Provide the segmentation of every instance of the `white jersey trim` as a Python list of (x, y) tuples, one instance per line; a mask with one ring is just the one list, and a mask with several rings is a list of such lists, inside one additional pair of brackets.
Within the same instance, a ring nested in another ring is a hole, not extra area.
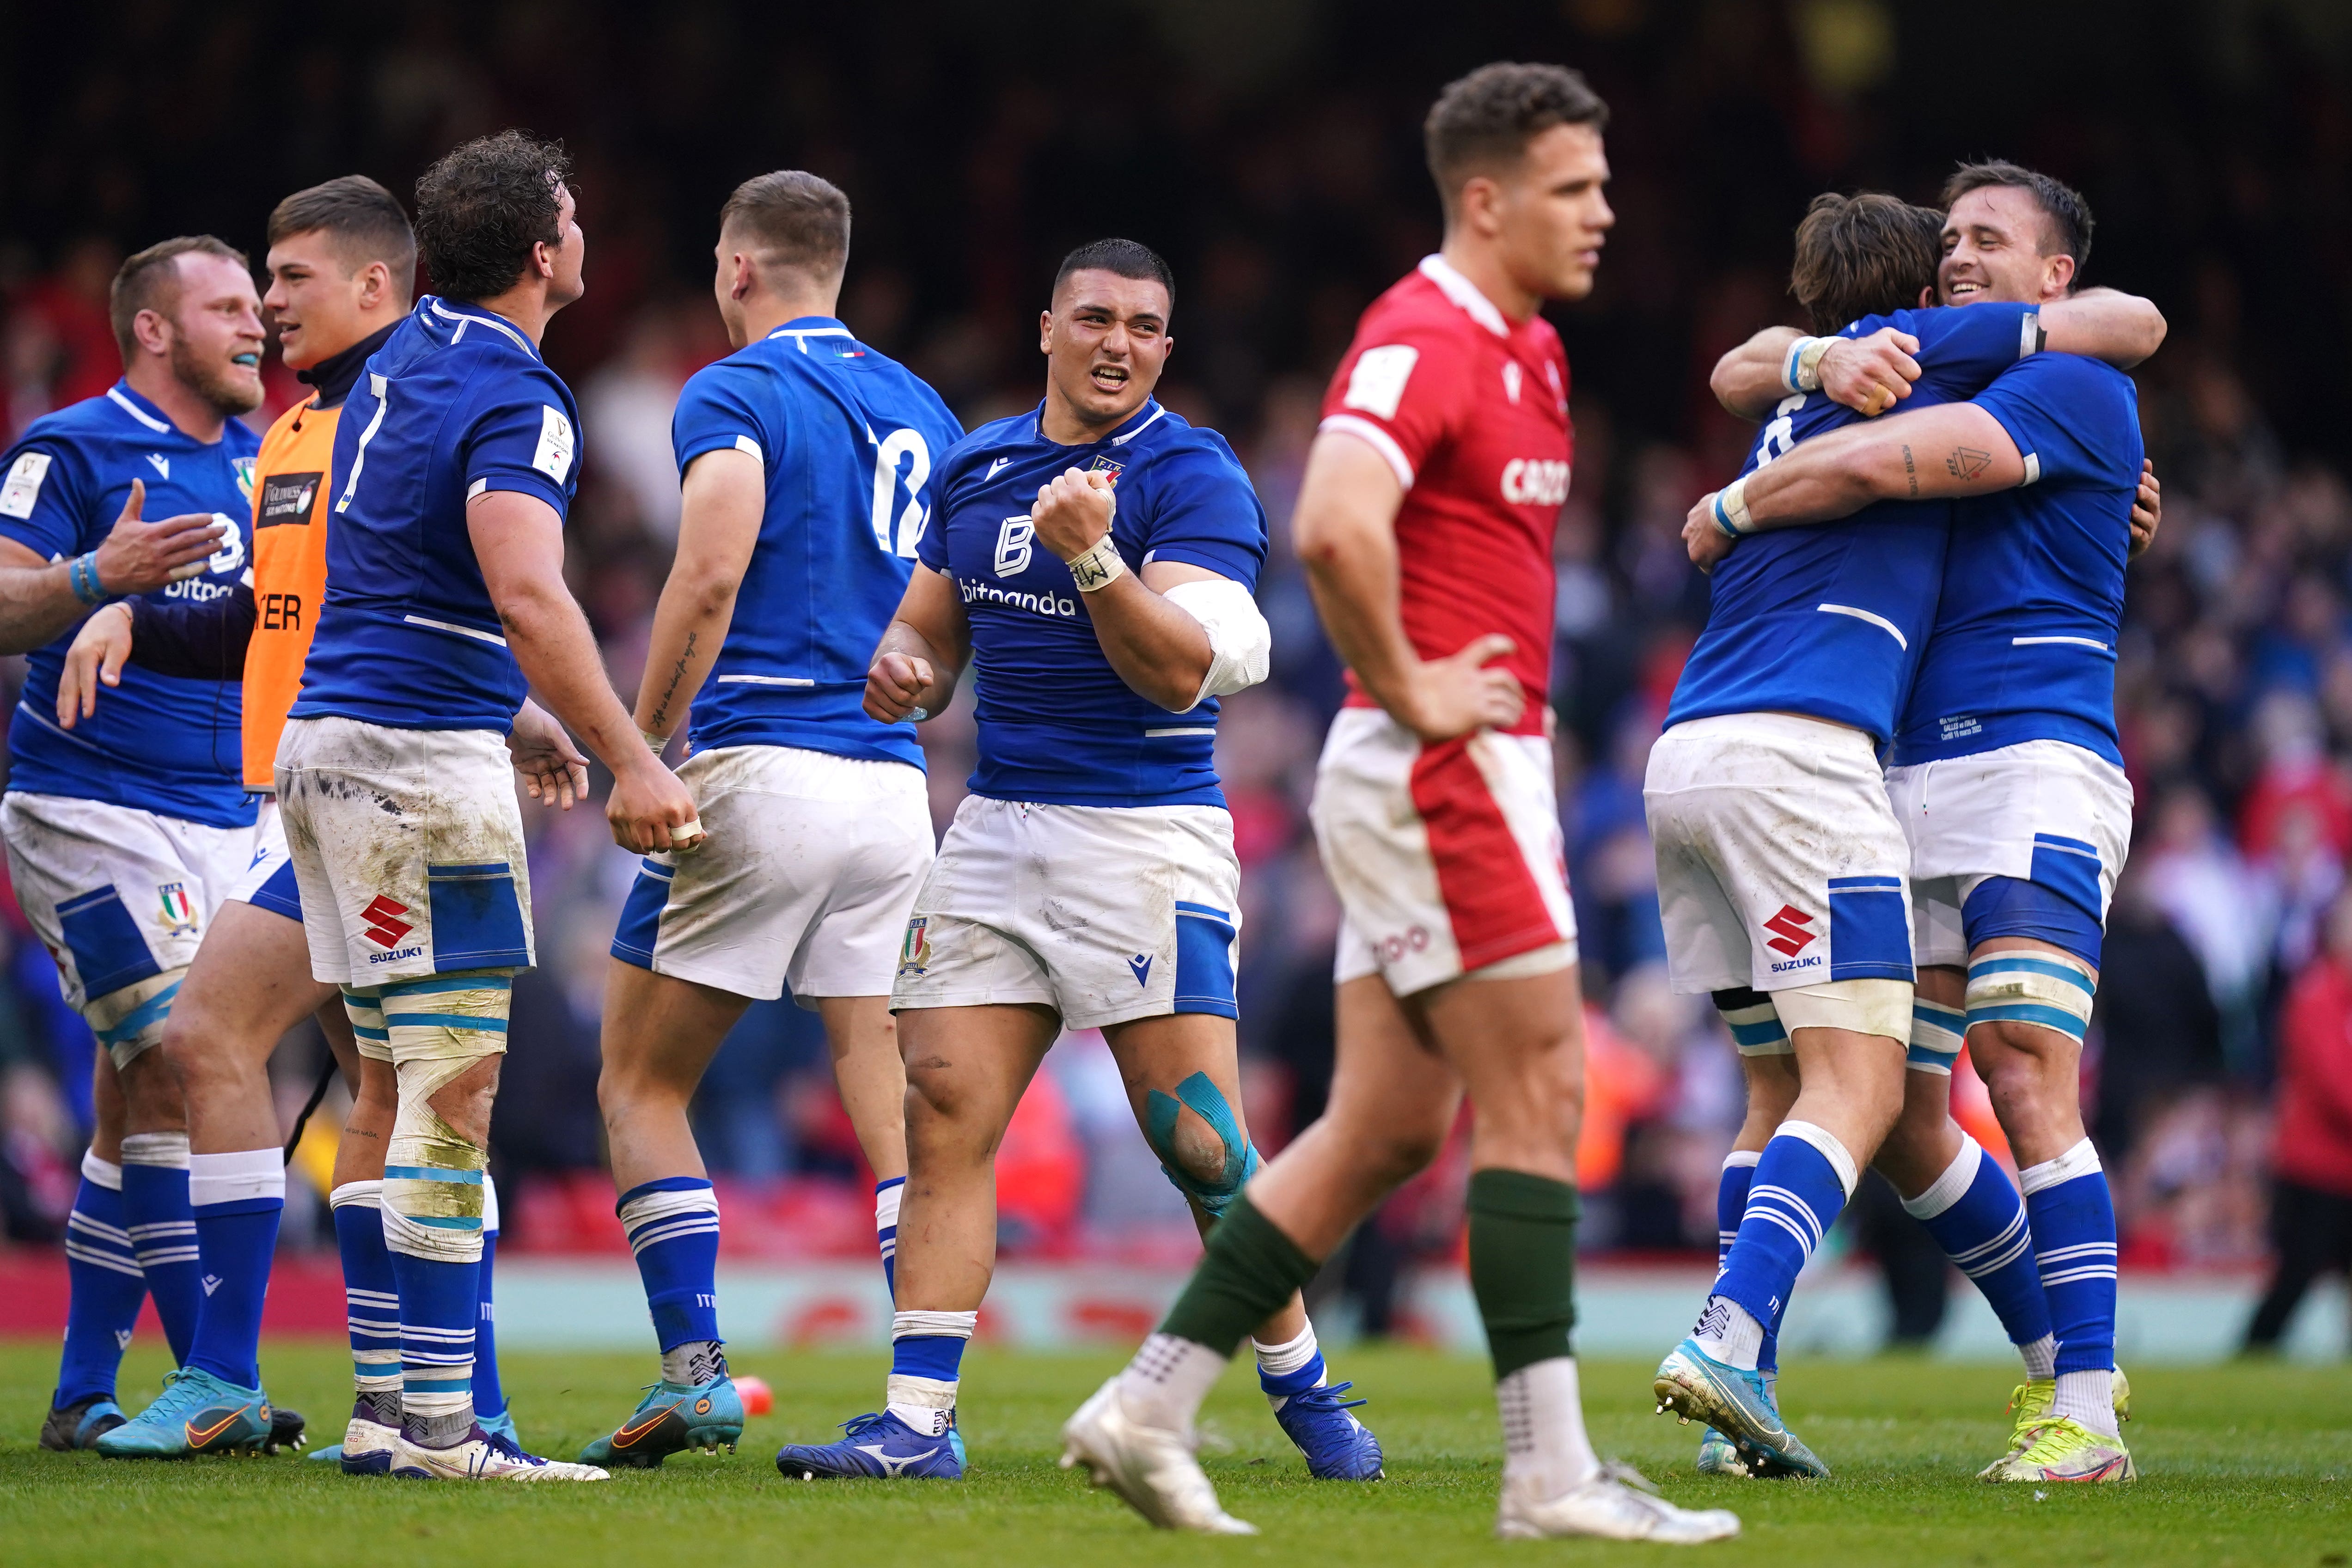
[(513, 327), (491, 315), (482, 315), (451, 310), (437, 298), (431, 301), (433, 311), (444, 319), (460, 323), (449, 340), (453, 347), (461, 338), (467, 323), (478, 323), (500, 332), (537, 360), (540, 356), (528, 339)]
[(2061, 635), (2015, 637), (2011, 639), (2011, 646), (2027, 646), (2054, 644), (2066, 644), (2084, 646), (2105, 653), (2112, 652), (2107, 643), (2084, 637)]
[(1827, 602), (1816, 605), (1817, 612), (1843, 615), (1857, 619), (1881, 629), (1893, 637), (1900, 648), (1907, 652), (1907, 641), (1901, 631), (1891, 622), (1874, 613), (1860, 608)]
[(1167, 412), (1164, 407), (1155, 405), (1152, 413), (1134, 429), (1124, 434), (1110, 438), (1110, 444), (1116, 445), (1125, 444), (1139, 436), (1163, 417)]
[(146, 427), (158, 433), (171, 434), (175, 428), (167, 422), (150, 415), (123, 395), (119, 387), (110, 387), (106, 394), (108, 398)]
[(1216, 734), (1214, 727), (1172, 727), (1148, 729), (1144, 732), (1145, 738), (1206, 736), (1213, 736)]
[(409, 613), (403, 616), (404, 622), (467, 637), (502, 647), (508, 647), (507, 640), (499, 635), (464, 626)]
[(749, 684), (796, 687), (813, 687), (816, 683), (810, 678), (772, 676), (746, 674), (730, 674), (717, 676), (718, 684)]
[(1483, 292), (1440, 255), (1433, 254), (1424, 257), (1416, 269), (1432, 280), (1451, 301), (1496, 337), (1507, 339), (1511, 330), (1502, 313)]
[(1325, 417), (1318, 426), (1318, 432), (1341, 432), (1365, 441), (1388, 462), (1402, 487), (1409, 491), (1416, 481), (1413, 467), (1400, 445), (1388, 433), (1371, 421), (1351, 414), (1337, 413)]

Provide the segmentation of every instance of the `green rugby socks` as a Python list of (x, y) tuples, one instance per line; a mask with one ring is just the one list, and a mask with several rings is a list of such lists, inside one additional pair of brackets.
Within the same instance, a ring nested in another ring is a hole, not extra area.
[(1536, 1362), (1571, 1355), (1570, 1333), (1575, 1320), (1574, 1279), (1576, 1230), (1580, 1211), (1578, 1193), (1572, 1185), (1519, 1171), (1488, 1168), (1472, 1173), (1467, 1194), (1469, 1273), (1487, 1338), (1497, 1380)]
[(1320, 1267), (1243, 1197), (1229, 1207), (1209, 1236), (1205, 1257), (1158, 1332), (1148, 1339), (1120, 1378), (1121, 1400), (1133, 1419), (1171, 1430), (1189, 1430), (1198, 1408), (1239, 1343), (1283, 1305)]

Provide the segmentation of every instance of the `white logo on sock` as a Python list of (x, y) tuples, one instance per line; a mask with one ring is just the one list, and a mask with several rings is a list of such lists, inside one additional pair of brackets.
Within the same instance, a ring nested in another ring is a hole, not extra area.
[(219, 1277), (207, 1274), (204, 1276), (201, 1282), (207, 1297), (214, 1293), (223, 1281)]
[(129, 1330), (115, 1331), (115, 1336), (118, 1342), (119, 1348), (126, 1350), (132, 1340), (132, 1332)]

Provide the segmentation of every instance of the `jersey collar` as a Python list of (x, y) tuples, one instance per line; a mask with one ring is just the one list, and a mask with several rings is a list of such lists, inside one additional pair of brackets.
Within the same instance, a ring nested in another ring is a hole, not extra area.
[(131, 388), (126, 381), (119, 380), (106, 394), (110, 401), (152, 432), (161, 434), (184, 435), (158, 407)]
[(477, 308), (454, 308), (438, 298), (428, 296), (419, 302), (418, 310), (430, 312), (445, 323), (455, 323), (449, 340), (452, 345), (461, 340), (471, 327), (479, 326), (503, 335), (536, 360), (541, 359), (539, 350), (519, 329), (495, 313)]
[[(1150, 399), (1108, 436), (1077, 445), (1087, 446), (1105, 444), (1123, 445), (1130, 442), (1164, 416), (1168, 411), (1154, 399)], [(1045, 402), (1041, 400), (1031, 418), (1033, 438), (1046, 444), (1059, 446), (1043, 434), (1042, 418)], [(1075, 446), (1066, 449), (1076, 450)]]
[(1507, 339), (1512, 331), (1504, 315), (1474, 283), (1438, 254), (1429, 255), (1419, 263), (1418, 271), (1431, 280), (1453, 303), (1496, 336)]
[(850, 338), (854, 336), (844, 323), (836, 319), (819, 316), (805, 316), (792, 320), (767, 334), (767, 340), (791, 340), (804, 355), (808, 352), (808, 339), (831, 337)]
[(296, 372), (297, 380), (316, 389), (312, 407), (322, 410), (337, 406), (345, 401), (370, 357), (383, 345), (399, 325), (395, 322), (310, 368)]

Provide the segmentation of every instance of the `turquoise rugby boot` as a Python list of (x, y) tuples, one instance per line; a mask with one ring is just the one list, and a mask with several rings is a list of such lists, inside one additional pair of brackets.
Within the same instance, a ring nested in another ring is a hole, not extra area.
[[(1786, 1465), (1759, 1455), (1753, 1458), (1742, 1454), (1733, 1441), (1710, 1427), (1702, 1437), (1695, 1466), (1696, 1473), (1726, 1475), (1742, 1479), (1780, 1479), (1801, 1473)], [(1762, 1373), (1764, 1401), (1778, 1419), (1776, 1374)]]
[(100, 1435), (92, 1446), (105, 1458), (179, 1458), (207, 1452), (257, 1452), (274, 1447), (272, 1411), (261, 1389), (240, 1387), (208, 1373), (184, 1368), (166, 1375), (163, 1392), (152, 1404), (122, 1425)]
[(722, 1375), (693, 1386), (663, 1381), (650, 1386), (634, 1414), (612, 1433), (590, 1442), (580, 1455), (580, 1463), (610, 1468), (658, 1468), (668, 1455), (696, 1449), (714, 1453), (722, 1447), (732, 1450), (740, 1440), (746, 1415), (731, 1377)]
[(477, 1423), (488, 1436), (502, 1437), (518, 1448), (522, 1446), (509, 1405), (495, 1417), (483, 1417), (478, 1413)]
[(1752, 1475), (1786, 1474), (1814, 1478), (1827, 1478), (1830, 1469), (1782, 1422), (1761, 1373), (1739, 1370), (1706, 1354), (1687, 1337), (1664, 1360), (1653, 1383), (1659, 1414), (1671, 1410), (1685, 1421), (1700, 1420), (1729, 1441)]

